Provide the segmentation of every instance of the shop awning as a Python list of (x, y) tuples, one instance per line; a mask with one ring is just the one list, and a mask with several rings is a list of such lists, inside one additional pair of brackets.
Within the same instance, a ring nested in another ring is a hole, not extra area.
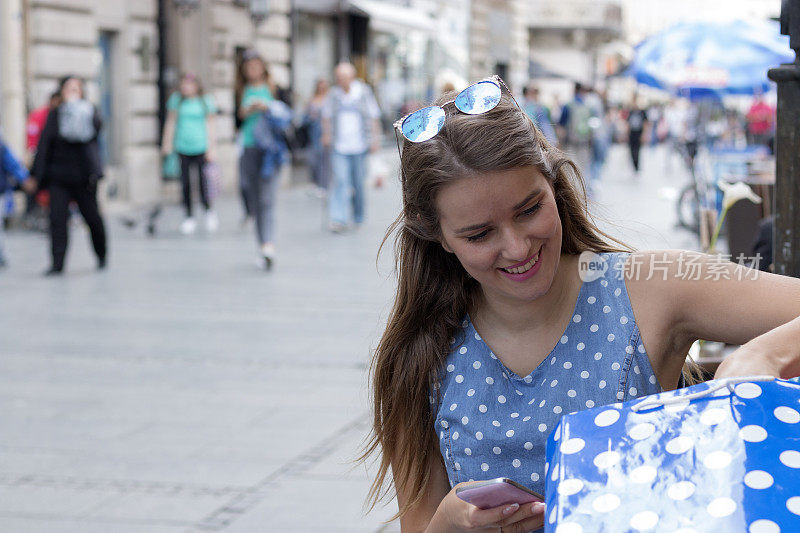
[(421, 31), (432, 34), (436, 33), (437, 28), (435, 20), (428, 14), (421, 10), (374, 0), (349, 0), (350, 11), (362, 14), (369, 18), (370, 28), (376, 31), (395, 33), (413, 30)]

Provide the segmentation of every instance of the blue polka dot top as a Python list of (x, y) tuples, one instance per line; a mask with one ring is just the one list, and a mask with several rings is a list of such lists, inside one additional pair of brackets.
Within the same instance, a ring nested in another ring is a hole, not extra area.
[(569, 325), (553, 350), (530, 375), (518, 376), (503, 365), (481, 338), (467, 316), (452, 342), (453, 346), (439, 380), (441, 399), (435, 420), (440, 446), (451, 486), (466, 481), (507, 477), (540, 493), (545, 494), (545, 443), (563, 414), (661, 392), (641, 339), (620, 269), (629, 253), (607, 253), (600, 255), (609, 263), (605, 275), (593, 281), (583, 283)]

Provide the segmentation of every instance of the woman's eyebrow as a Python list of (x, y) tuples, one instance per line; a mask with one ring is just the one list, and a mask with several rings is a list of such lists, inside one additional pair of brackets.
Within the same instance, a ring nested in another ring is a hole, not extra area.
[[(537, 188), (528, 195), (527, 195), (525, 199), (513, 207), (513, 210), (517, 210), (520, 209), (530, 202), (532, 199), (540, 195), (542, 191), (541, 189)], [(478, 230), (483, 228), (489, 225), (489, 222), (484, 222), (482, 223), (476, 224), (464, 227), (459, 229), (454, 232), (460, 234)]]
[(482, 222), (484, 223), (481, 223), (469, 226), (456, 230), (455, 233), (459, 234), (474, 231), (485, 227), (489, 225), (491, 223), (487, 222)]
[(519, 203), (515, 205), (513, 209), (516, 210), (520, 209), (523, 207), (533, 199), (541, 194), (542, 190), (537, 188), (528, 195), (524, 200)]

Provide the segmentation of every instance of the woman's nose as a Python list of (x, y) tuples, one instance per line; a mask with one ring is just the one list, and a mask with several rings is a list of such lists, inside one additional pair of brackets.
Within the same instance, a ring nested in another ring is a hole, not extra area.
[(508, 260), (517, 261), (521, 261), (527, 258), (530, 251), (530, 240), (525, 233), (519, 231), (515, 228), (508, 228), (503, 233), (503, 254)]

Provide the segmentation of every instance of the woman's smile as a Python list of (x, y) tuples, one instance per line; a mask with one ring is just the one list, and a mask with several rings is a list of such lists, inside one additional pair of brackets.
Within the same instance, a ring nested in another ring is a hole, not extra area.
[(542, 247), (540, 247), (535, 253), (522, 262), (506, 267), (501, 267), (497, 269), (506, 277), (514, 281), (523, 281), (529, 279), (538, 272), (541, 263), (540, 258), (540, 254)]

